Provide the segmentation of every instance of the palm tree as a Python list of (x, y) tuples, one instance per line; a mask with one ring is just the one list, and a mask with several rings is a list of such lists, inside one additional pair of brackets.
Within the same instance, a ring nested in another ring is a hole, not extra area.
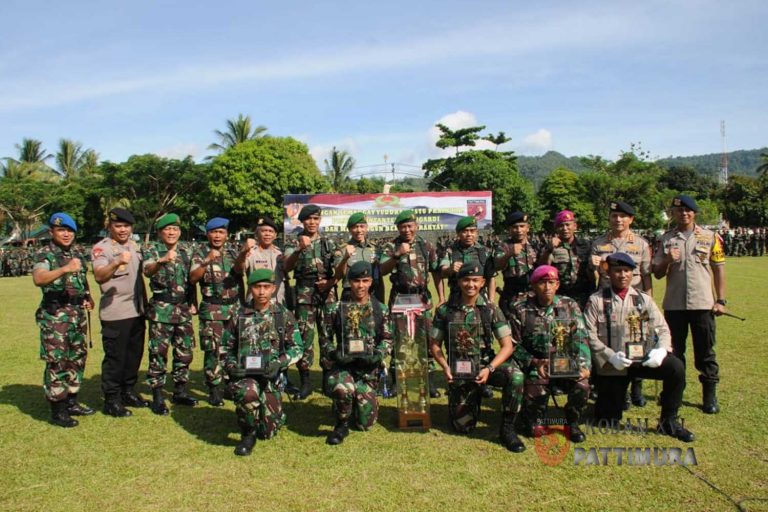
[(0, 162), (0, 177), (11, 180), (21, 180), (30, 179), (49, 182), (56, 181), (57, 177), (49, 167), (39, 162), (31, 163), (24, 161), (20, 161), (10, 158), (4, 158), (5, 162)]
[(59, 149), (55, 158), (59, 174), (66, 178), (71, 178), (75, 177), (84, 171), (91, 170), (98, 165), (98, 154), (91, 149), (83, 150), (81, 143), (73, 141), (69, 139), (60, 139), (59, 144)]
[(213, 143), (208, 146), (208, 149), (215, 150), (219, 153), (242, 142), (262, 137), (267, 135), (267, 127), (260, 125), (253, 128), (250, 116), (245, 116), (239, 114), (237, 120), (227, 120), (227, 128), (225, 131), (215, 130), (214, 132), (219, 139), (219, 142)]
[(42, 142), (36, 139), (24, 138), (21, 144), (17, 144), (15, 145), (19, 152), (19, 157), (18, 162), (37, 163), (44, 163), (53, 156), (42, 148)]
[(331, 183), (333, 192), (343, 192), (349, 189), (351, 181), (350, 175), (355, 166), (355, 159), (345, 151), (340, 151), (333, 147), (330, 156), (330, 161), (327, 159), (324, 160), (325, 166), (325, 174)]

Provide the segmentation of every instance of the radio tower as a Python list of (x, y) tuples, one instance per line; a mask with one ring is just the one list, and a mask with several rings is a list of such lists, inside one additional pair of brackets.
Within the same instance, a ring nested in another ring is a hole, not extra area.
[(722, 151), (720, 173), (720, 183), (726, 185), (728, 182), (728, 159), (726, 141), (726, 134), (725, 121), (721, 119), (720, 127), (722, 143)]

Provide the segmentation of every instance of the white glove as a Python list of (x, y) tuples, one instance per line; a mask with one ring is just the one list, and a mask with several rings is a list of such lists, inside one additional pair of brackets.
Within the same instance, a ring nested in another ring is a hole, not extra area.
[(651, 350), (648, 354), (646, 360), (642, 364), (642, 366), (653, 368), (658, 368), (662, 363), (664, 359), (667, 355), (667, 350), (663, 348), (656, 348)]
[(632, 361), (625, 357), (624, 352), (615, 352), (613, 356), (609, 359), (609, 363), (614, 366), (615, 370), (622, 370), (627, 368), (632, 365)]

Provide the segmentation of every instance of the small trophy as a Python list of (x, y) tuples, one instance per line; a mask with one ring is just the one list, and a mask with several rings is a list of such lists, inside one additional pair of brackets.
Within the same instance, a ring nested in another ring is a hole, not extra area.
[(272, 348), (272, 343), (269, 334), (263, 332), (263, 328), (268, 326), (258, 324), (254, 317), (241, 317), (238, 322), (239, 340), (237, 356), (237, 365), (240, 370), (244, 370), (247, 376), (262, 376), (266, 374), (270, 359)]
[(644, 338), (642, 328), (644, 321), (649, 319), (646, 311), (642, 315), (635, 312), (627, 316), (627, 322), (629, 329), (629, 341), (625, 342), (625, 350), (627, 358), (634, 362), (639, 362), (643, 360), (646, 354)]
[(561, 323), (556, 323), (551, 327), (552, 345), (550, 349), (549, 374), (549, 378), (572, 378), (580, 376), (578, 360), (573, 355), (570, 350), (570, 329)]
[(353, 303), (342, 303), (340, 312), (342, 320), (346, 325), (342, 328), (343, 338), (341, 345), (341, 354), (347, 357), (363, 356), (370, 352), (369, 346), (362, 335), (360, 327), (362, 320), (371, 314), (370, 310)]
[(474, 380), (479, 372), (480, 349), (476, 341), (479, 331), (479, 324), (450, 323), (449, 328), (449, 348), (451, 372), (454, 379), (467, 380)]

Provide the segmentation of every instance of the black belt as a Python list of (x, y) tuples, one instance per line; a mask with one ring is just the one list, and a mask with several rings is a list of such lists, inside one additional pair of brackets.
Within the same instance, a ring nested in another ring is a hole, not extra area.
[(172, 295), (168, 293), (154, 293), (152, 297), (152, 301), (157, 302), (163, 302), (173, 304), (180, 304), (186, 301), (186, 296), (177, 297)]
[(42, 305), (48, 307), (52, 306), (57, 307), (68, 305), (82, 306), (86, 300), (86, 296), (71, 296), (65, 292), (48, 292), (43, 294)]
[(231, 305), (239, 302), (239, 297), (230, 298), (214, 297), (203, 297), (202, 302), (213, 305)]

